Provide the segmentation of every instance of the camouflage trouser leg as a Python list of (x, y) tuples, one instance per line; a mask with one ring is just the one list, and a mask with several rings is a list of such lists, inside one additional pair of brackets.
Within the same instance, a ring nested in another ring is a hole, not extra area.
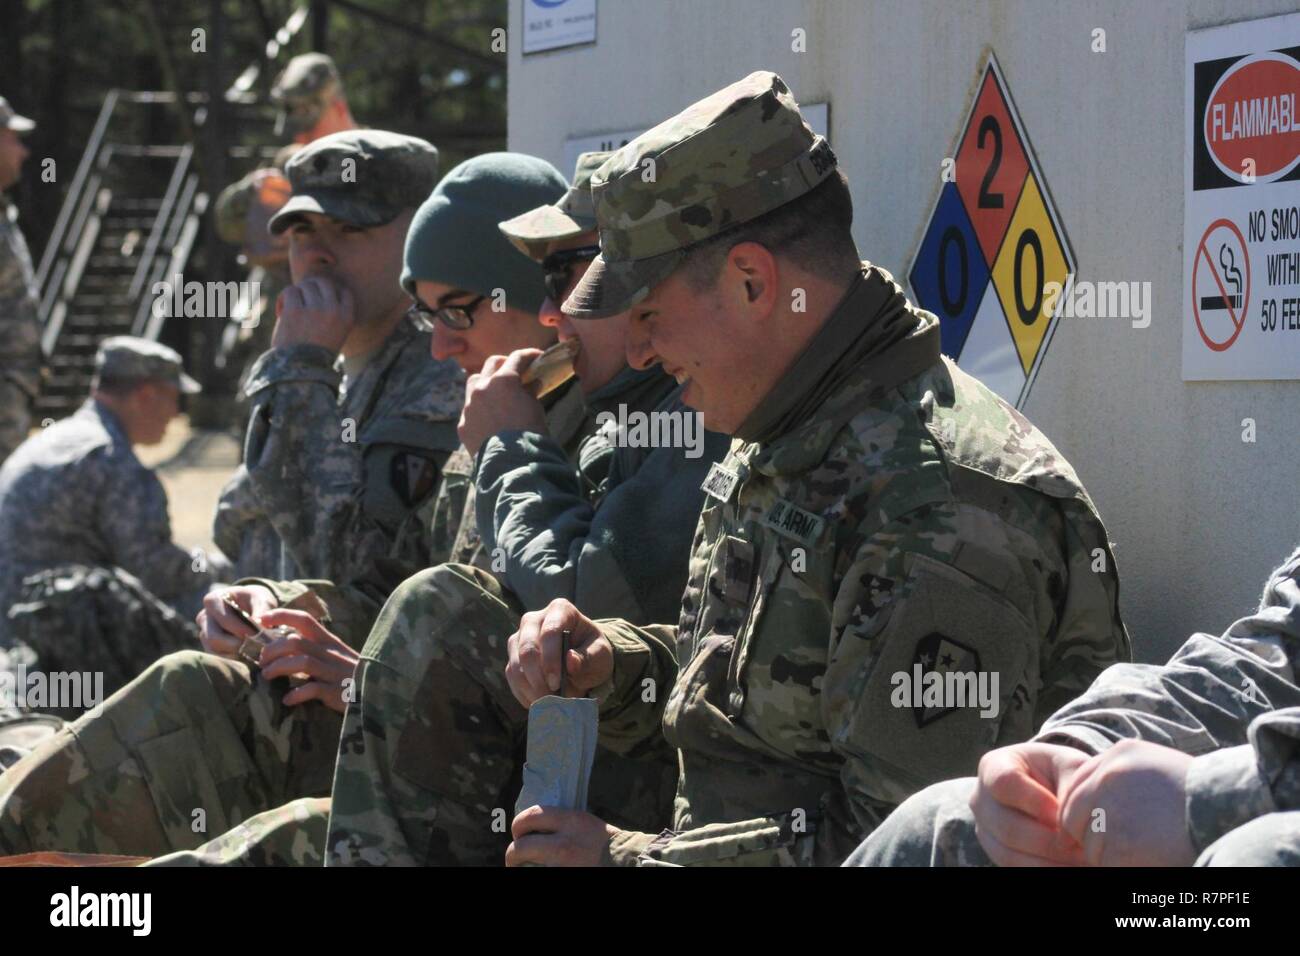
[(1196, 866), (1300, 867), (1300, 810), (1271, 813), (1253, 820), (1229, 832), (1206, 848), (1196, 862)]
[[(517, 628), (521, 607), (493, 576), (468, 566), (444, 565), (408, 578), (390, 597), (374, 626), (357, 671), (357, 700), (347, 709), (340, 743), (326, 858), (327, 865), (444, 864), (500, 865), (507, 845), (525, 745), (527, 714), (511, 694), (504, 675), (508, 638)], [(675, 767), (662, 752), (634, 761), (598, 748), (589, 794), (590, 811), (619, 826), (659, 830), (669, 820)]]
[(845, 861), (844, 866), (993, 866), (976, 838), (973, 815), (968, 806), (976, 782), (974, 777), (946, 781), (923, 789), (900, 804), (870, 836)]
[(145, 866), (195, 867), (202, 866), (321, 866), (331, 801), (329, 797), (301, 798), (251, 817), (229, 831), (193, 850), (180, 851), (150, 860)]
[(341, 717), (315, 701), (289, 709), (280, 703), (289, 686), (284, 678), (268, 681), (252, 676), (245, 665), (191, 650), (164, 657), (105, 702), (102, 714), (88, 713), (41, 744), (0, 777), (0, 855), (45, 850), (152, 856), (195, 847), (254, 814), (300, 796), (323, 796), (329, 793)]

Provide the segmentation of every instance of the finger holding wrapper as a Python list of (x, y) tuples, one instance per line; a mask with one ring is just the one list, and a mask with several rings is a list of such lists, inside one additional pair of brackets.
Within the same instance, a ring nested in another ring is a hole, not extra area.
[(575, 374), (574, 363), (580, 349), (580, 344), (576, 338), (558, 342), (547, 349), (533, 361), (521, 376), (522, 383), (527, 386), (533, 386), (534, 397), (540, 399), (569, 381)]

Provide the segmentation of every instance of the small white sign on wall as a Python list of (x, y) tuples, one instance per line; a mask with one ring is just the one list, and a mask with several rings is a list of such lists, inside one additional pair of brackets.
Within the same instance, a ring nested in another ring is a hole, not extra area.
[(523, 30), (522, 53), (527, 54), (596, 42), (596, 0), (521, 0), (523, 7), (522, 26)]

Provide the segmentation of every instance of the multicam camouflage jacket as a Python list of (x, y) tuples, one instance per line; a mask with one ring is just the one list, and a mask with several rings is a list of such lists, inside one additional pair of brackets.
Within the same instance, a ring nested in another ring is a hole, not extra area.
[(302, 345), (271, 349), (256, 362), (245, 390), (253, 403), (244, 456), (252, 490), (284, 545), (281, 576), (349, 580), (390, 550), (401, 523), (436, 491), (442, 465), (459, 444), (455, 429), (463, 401), (464, 377), (454, 363), (433, 361), (429, 355), (429, 336), (402, 320), (354, 381), (344, 381), (333, 354), (320, 346)]
[[(987, 749), (1028, 738), (1048, 714), (1085, 688), (1101, 669), (1130, 653), (1118, 606), (1118, 578), (1104, 527), (1072, 468), (1037, 429), (989, 390), (939, 356), (937, 319), (907, 307), (913, 323), (906, 338), (854, 361), (826, 399), (805, 418), (769, 441), (735, 441), (726, 460), (709, 475), (678, 628), (636, 628), (618, 620), (599, 624), (615, 647), (614, 676), (602, 689), (601, 742), (624, 753), (659, 731), (679, 750), (680, 774), (672, 828), (661, 834), (623, 834), (610, 849), (616, 864), (838, 864), (902, 799), (931, 782), (971, 773)], [(854, 321), (871, 337), (885, 308), (902, 309), (901, 291), (885, 273), (870, 267), (827, 323)], [(992, 688), (992, 707), (921, 694), (918, 685), (965, 673)], [(797, 394), (802, 383), (787, 380), (777, 385)]]
[(1095, 755), (1122, 739), (1142, 739), (1197, 756), (1187, 775), (1189, 831), (1197, 853), (1228, 832), (1266, 813), (1300, 809), (1300, 553), (1298, 549), (1269, 577), (1258, 611), (1233, 623), (1222, 635), (1193, 634), (1165, 665), (1119, 664), (1104, 671), (1086, 692), (1051, 716), (1035, 739), (1049, 743), (1070, 745)]

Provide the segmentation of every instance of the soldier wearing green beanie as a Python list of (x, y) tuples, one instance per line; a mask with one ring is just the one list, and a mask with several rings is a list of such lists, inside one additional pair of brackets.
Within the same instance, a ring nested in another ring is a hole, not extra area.
[(539, 265), (519, 255), (497, 227), (497, 223), (534, 207), (551, 204), (564, 194), (567, 184), (558, 171), (543, 159), (516, 153), (501, 152), (482, 155), (463, 162), (448, 173), (416, 213), (407, 235), (401, 284), (415, 301), (414, 313), (432, 335), (432, 354), (439, 359), (454, 358), (468, 374), (477, 372), (488, 357), (528, 347), (544, 348), (554, 341), (554, 332), (537, 324), (536, 317), (544, 296), (543, 273)]

